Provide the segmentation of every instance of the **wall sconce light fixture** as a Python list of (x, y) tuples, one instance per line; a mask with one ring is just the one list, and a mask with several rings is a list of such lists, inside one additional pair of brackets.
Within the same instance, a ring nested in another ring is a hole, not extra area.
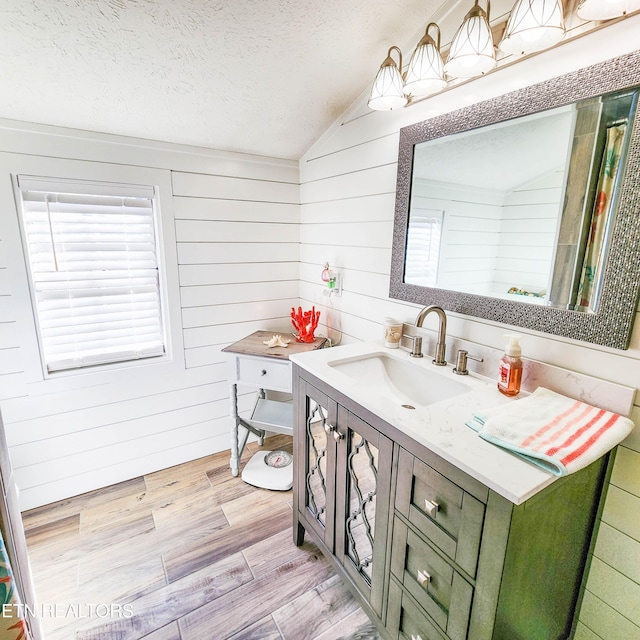
[[(467, 14), (454, 36), (444, 66), (440, 48), (441, 35), (439, 26), (433, 22), (428, 24), (424, 35), (415, 48), (404, 77), (402, 73), (402, 52), (396, 45), (391, 47), (376, 76), (368, 103), (369, 108), (376, 110), (389, 110), (403, 107), (411, 102), (411, 98), (428, 96), (446, 88), (447, 80), (472, 78), (490, 72), (496, 66), (496, 49), (489, 21), (490, 4), (488, 0), (486, 12), (479, 6), (479, 0), (474, 0), (474, 5)], [(565, 35), (563, 0), (517, 0), (508, 17), (504, 35), (498, 47), (506, 54), (525, 55), (551, 47), (559, 42)], [(576, 12), (579, 19), (590, 21), (602, 21), (621, 17), (640, 10), (640, 0), (580, 0)], [(391, 55), (393, 51), (397, 52), (399, 60), (397, 65)], [(429, 32), (435, 31), (435, 39)]]
[(640, 9), (640, 0), (582, 0), (578, 6), (576, 13), (580, 19), (598, 21), (620, 17)]
[(511, 54), (523, 54), (530, 53), (551, 47), (562, 39), (565, 33), (563, 9), (561, 0), (517, 0), (509, 16), (504, 36), (499, 46), (502, 51)]
[[(444, 77), (444, 67), (440, 51), (440, 30), (437, 24), (432, 22), (427, 25), (425, 34), (416, 47), (411, 57), (406, 74), (404, 86), (405, 93), (415, 96), (426, 96), (442, 90), (447, 83)], [(436, 41), (429, 33), (429, 29), (436, 30)]]
[(469, 78), (484, 74), (492, 69), (496, 65), (495, 51), (491, 29), (489, 23), (490, 2), (487, 0), (487, 12), (483, 10), (475, 0), (475, 4), (465, 17), (463, 22), (454, 36), (444, 68), (446, 74), (453, 78)]
[[(388, 55), (382, 64), (375, 79), (368, 103), (369, 108), (376, 110), (390, 110), (402, 107), (407, 104), (408, 99), (403, 90), (403, 80), (401, 75), (402, 63), (402, 54), (400, 49), (396, 46), (392, 46), (388, 51)], [(391, 55), (394, 50), (398, 53), (399, 59), (399, 63), (397, 66)]]

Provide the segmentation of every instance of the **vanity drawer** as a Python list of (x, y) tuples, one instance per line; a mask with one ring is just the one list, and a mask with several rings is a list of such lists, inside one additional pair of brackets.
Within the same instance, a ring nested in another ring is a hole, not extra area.
[(421, 610), (414, 601), (400, 586), (392, 576), (389, 586), (389, 603), (387, 615), (387, 628), (391, 633), (391, 637), (395, 640), (447, 640), (446, 636), (437, 627)]
[(260, 387), (272, 390), (291, 392), (292, 386), (292, 379), (291, 366), (289, 361), (270, 360), (266, 358), (256, 358), (245, 356), (236, 356), (236, 379), (239, 384), (245, 383), (249, 385)]
[(452, 560), (472, 578), (475, 578), (484, 517), (485, 505), (479, 500), (430, 466), (403, 450), (399, 466), (398, 481), (398, 490), (396, 494), (396, 510), (400, 513), (437, 548)]
[(400, 519), (396, 516), (394, 522), (391, 567), (392, 573), (420, 606), (424, 613), (452, 640), (462, 640), (466, 639), (474, 588), (453, 567), (449, 562)]

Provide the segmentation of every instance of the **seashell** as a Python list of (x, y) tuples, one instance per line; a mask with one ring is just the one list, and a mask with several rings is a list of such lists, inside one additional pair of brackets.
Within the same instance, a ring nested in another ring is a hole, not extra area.
[(275, 347), (287, 347), (291, 340), (285, 340), (279, 335), (275, 335), (270, 339), (262, 342), (270, 348)]

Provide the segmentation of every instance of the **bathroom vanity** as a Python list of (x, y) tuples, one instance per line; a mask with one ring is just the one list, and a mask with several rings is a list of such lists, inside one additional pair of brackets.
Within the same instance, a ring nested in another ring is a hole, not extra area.
[(455, 376), (451, 367), (433, 367), (429, 358), (416, 363), (404, 352), (359, 344), (294, 357), (294, 541), (301, 545), (306, 532), (330, 560), (374, 622), (383, 638), (415, 640), (561, 640), (570, 636), (608, 468), (609, 454), (577, 473), (559, 479), (485, 441), (464, 424), (474, 410), (512, 401), (498, 393), (493, 382), (474, 376)]

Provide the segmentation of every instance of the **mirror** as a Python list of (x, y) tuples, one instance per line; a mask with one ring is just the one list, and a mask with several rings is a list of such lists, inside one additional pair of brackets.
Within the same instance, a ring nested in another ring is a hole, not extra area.
[(391, 297), (421, 304), (438, 304), (447, 310), (617, 348), (627, 348), (637, 303), (640, 269), (638, 250), (640, 244), (639, 169), (640, 127), (634, 125), (640, 80), (640, 51), (401, 129), (400, 136), (390, 293)]

